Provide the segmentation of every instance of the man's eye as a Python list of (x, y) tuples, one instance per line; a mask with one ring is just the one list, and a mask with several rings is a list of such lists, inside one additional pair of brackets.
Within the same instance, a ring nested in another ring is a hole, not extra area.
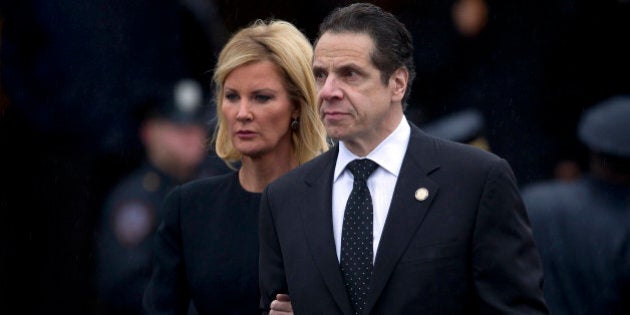
[(325, 80), (326, 76), (324, 72), (322, 71), (315, 71), (314, 74), (314, 76), (317, 81), (321, 81)]
[(358, 74), (358, 72), (354, 70), (350, 69), (348, 71), (347, 69), (344, 73), (345, 76), (351, 78), (356, 77)]

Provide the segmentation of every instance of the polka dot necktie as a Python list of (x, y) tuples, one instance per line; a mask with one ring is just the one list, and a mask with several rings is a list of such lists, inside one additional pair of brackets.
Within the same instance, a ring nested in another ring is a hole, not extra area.
[(346, 287), (356, 314), (362, 314), (366, 302), (370, 279), (372, 274), (373, 246), (373, 210), (372, 201), (366, 180), (379, 165), (368, 159), (358, 159), (349, 163), (347, 167), (354, 176), (353, 187), (347, 202), (343, 220), (340, 264)]

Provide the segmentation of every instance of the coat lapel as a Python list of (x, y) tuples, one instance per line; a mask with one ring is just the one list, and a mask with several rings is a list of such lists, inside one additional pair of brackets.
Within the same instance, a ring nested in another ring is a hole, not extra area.
[[(427, 176), (440, 166), (434, 159), (434, 151), (433, 142), (416, 127), (412, 126), (412, 131), (409, 144), (401, 168), (384, 228), (381, 236), (374, 267), (374, 274), (369, 292), (365, 315), (370, 313), (387, 282), (391, 274), (410, 241), (420, 226), (430, 206), (438, 191), (438, 185)], [(424, 200), (417, 200), (416, 191), (421, 188), (428, 189), (428, 197)]]
[(352, 307), (343, 282), (343, 278), (340, 270), (335, 248), (332, 223), (332, 182), (338, 146), (326, 153), (325, 158), (321, 159), (309, 174), (305, 178), (308, 200), (304, 200), (304, 206), (301, 212), (305, 235), (313, 259), (332, 296), (344, 314), (352, 314)]

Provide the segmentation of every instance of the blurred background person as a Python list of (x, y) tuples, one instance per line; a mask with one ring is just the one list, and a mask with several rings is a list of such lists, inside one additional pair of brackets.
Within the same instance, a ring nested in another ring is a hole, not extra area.
[(0, 296), (2, 306), (15, 305), (24, 314), (89, 314), (97, 300), (91, 283), (95, 254), (93, 237), (100, 211), (108, 190), (142, 162), (143, 148), (137, 136), (137, 129), (140, 123), (135, 115), (138, 104), (166, 82), (182, 77), (192, 77), (208, 88), (207, 71), (214, 65), (215, 41), (211, 34), (195, 19), (185, 3), (177, 0), (154, 0), (124, 1), (95, 0), (84, 2), (56, 0), (0, 0), (0, 13), (3, 17), (0, 58), (2, 88), (7, 98), (0, 115), (0, 142), (1, 148), (0, 183), (5, 187), (0, 205), (2, 216), (1, 236), (8, 244), (2, 252), (2, 286), (7, 293)]
[(544, 293), (552, 314), (630, 314), (630, 206), (630, 96), (616, 96), (601, 102), (584, 113), (579, 124), (578, 137), (590, 152), (590, 168), (580, 179), (570, 182), (559, 180), (536, 183), (526, 186), (523, 190), (523, 197), (530, 216), (533, 234), (542, 257), (545, 278)]
[[(141, 108), (142, 121), (139, 132), (140, 139), (145, 149), (144, 163), (116, 185), (106, 200), (98, 225), (95, 248), (96, 262), (95, 282), (97, 295), (97, 314), (140, 314), (142, 309), (142, 295), (151, 275), (152, 263), (153, 235), (163, 217), (159, 207), (167, 193), (175, 186), (209, 173), (201, 173), (204, 161), (214, 158), (207, 151), (205, 143), (207, 138), (210, 116), (209, 106), (204, 101), (203, 92), (199, 83), (191, 79), (183, 79), (172, 85), (166, 85), (145, 101)], [(226, 165), (214, 163), (212, 176), (230, 171)]]
[(227, 174), (192, 182), (175, 188), (166, 198), (163, 207), (164, 219), (158, 229), (155, 246), (155, 267), (144, 296), (144, 311), (148, 314), (186, 314), (189, 310), (190, 300), (199, 314), (258, 314), (260, 299), (258, 284), (258, 215), (261, 192), (271, 181), (328, 149), (324, 128), (317, 111), (315, 98), (316, 88), (311, 68), (312, 46), (306, 37), (290, 23), (277, 20), (265, 22), (259, 20), (235, 34), (220, 53), (214, 75), (218, 122), (213, 141), (217, 155), (230, 164), (239, 162), (241, 167)]

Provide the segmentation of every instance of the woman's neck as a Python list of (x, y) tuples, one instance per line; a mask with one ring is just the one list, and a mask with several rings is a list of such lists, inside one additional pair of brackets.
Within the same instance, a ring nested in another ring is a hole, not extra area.
[(245, 156), (243, 157), (239, 171), (239, 180), (241, 185), (246, 191), (258, 193), (263, 191), (266, 186), (274, 180), (298, 166), (298, 162), (296, 158), (291, 155), (283, 158), (274, 157), (254, 158)]

